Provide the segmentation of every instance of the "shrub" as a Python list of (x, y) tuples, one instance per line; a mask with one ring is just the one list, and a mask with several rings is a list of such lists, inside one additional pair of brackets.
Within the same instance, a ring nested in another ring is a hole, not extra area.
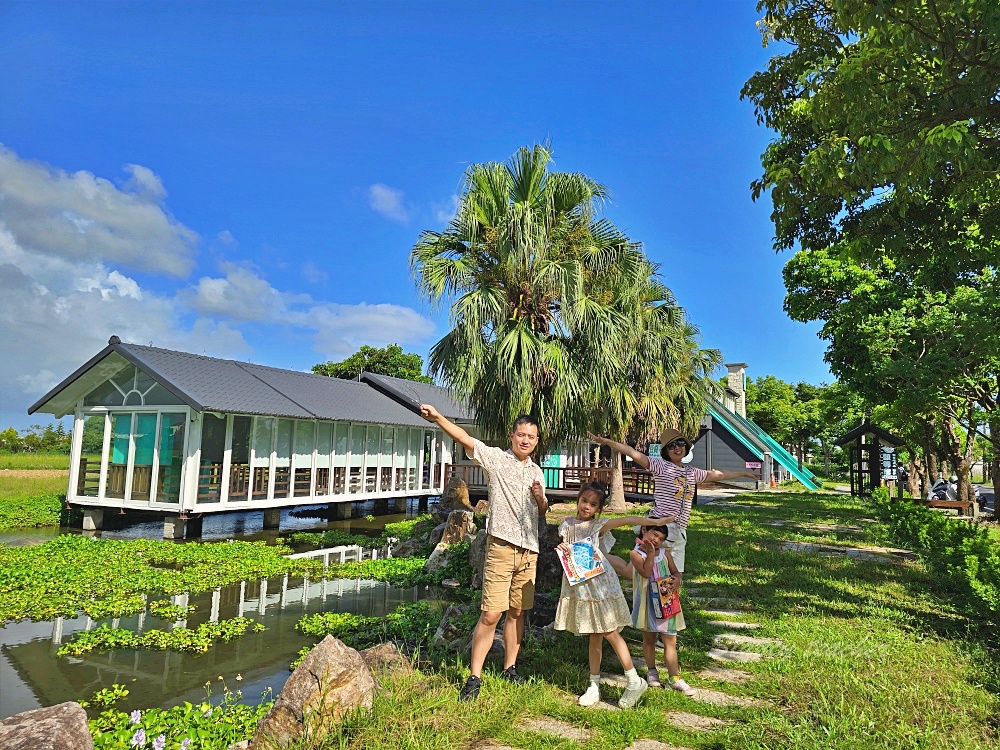
[(332, 635), (353, 648), (365, 648), (390, 639), (412, 643), (422, 643), (429, 640), (441, 618), (441, 614), (425, 601), (402, 605), (393, 612), (381, 617), (328, 612), (304, 616), (295, 627), (305, 634), (319, 638)]
[(881, 520), (888, 526), (896, 542), (912, 550), (937, 574), (943, 576), (960, 590), (983, 604), (994, 613), (1000, 613), (1000, 546), (991, 537), (987, 529), (977, 524), (959, 520), (916, 503), (891, 499), (886, 488), (878, 488), (873, 492), (872, 503)]

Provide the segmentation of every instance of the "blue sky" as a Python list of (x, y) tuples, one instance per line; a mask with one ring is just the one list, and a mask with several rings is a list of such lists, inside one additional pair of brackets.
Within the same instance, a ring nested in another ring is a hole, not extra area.
[(641, 241), (710, 347), (721, 349), (727, 361), (749, 362), (748, 374), (818, 382), (831, 379), (813, 327), (790, 322), (782, 311), (781, 267), (788, 257), (773, 252), (769, 201), (751, 202), (749, 188), (770, 135), (756, 124), (751, 105), (738, 99), (741, 85), (769, 59), (756, 27), (755, 3), (434, 2), (236, 3), (0, 2), (0, 357), (0, 425), (28, 426), (27, 406), (97, 351), (108, 337), (297, 369), (351, 354), (360, 344), (398, 343), (423, 355), (447, 329), (447, 312), (431, 310), (416, 294), (406, 258), (420, 231), (445, 226), (469, 163), (506, 160), (519, 146), (550, 140), (558, 170), (586, 172), (613, 192), (605, 214), (633, 238)]

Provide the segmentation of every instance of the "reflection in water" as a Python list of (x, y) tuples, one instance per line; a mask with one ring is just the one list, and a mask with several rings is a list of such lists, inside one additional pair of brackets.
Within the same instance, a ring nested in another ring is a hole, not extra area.
[[(95, 691), (119, 683), (128, 686), (130, 696), (116, 706), (122, 710), (173, 705), (185, 700), (195, 702), (205, 699), (205, 682), (212, 682), (216, 698), (223, 692), (217, 678), (222, 675), (231, 690), (242, 689), (245, 700), (254, 702), (267, 687), (277, 695), (288, 676), (288, 666), (300, 649), (316, 642), (293, 628), (301, 615), (327, 611), (379, 616), (392, 612), (401, 604), (437, 597), (437, 592), (426, 587), (396, 588), (380, 582), (342, 579), (315, 581), (284, 576), (220, 588), (200, 595), (173, 597), (173, 603), (197, 606), (186, 625), (193, 628), (206, 621), (247, 616), (268, 627), (264, 633), (249, 633), (231, 642), (217, 644), (205, 655), (150, 651), (93, 652), (79, 657), (56, 657), (58, 645), (76, 633), (99, 625), (86, 616), (39, 623), (11, 623), (0, 630), (0, 719), (23, 711), (68, 701), (90, 698)], [(173, 626), (145, 613), (106, 621), (109, 625), (137, 631)], [(242, 682), (236, 683), (236, 674), (242, 674)]]

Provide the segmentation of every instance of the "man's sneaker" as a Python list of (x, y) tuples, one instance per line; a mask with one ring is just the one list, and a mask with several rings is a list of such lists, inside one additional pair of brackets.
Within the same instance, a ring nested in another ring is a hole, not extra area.
[(515, 666), (511, 666), (501, 672), (501, 677), (511, 683), (520, 685), (525, 684), (526, 678), (517, 673)]
[(630, 708), (635, 706), (640, 697), (649, 687), (646, 681), (637, 678), (634, 684), (630, 683), (623, 693), (618, 704), (620, 708)]
[(648, 686), (656, 688), (661, 687), (661, 683), (659, 677), (657, 669), (649, 669), (647, 673), (646, 680)]
[(683, 692), (686, 696), (691, 697), (695, 695), (695, 689), (690, 686), (686, 681), (679, 677), (672, 677), (669, 681), (669, 686), (673, 689)]
[(474, 676), (470, 676), (465, 684), (460, 691), (459, 696), (459, 701), (464, 702), (472, 701), (478, 698), (481, 686), (481, 678)]
[(578, 699), (578, 705), (586, 707), (592, 706), (600, 701), (600, 691), (598, 683), (590, 683), (588, 689)]

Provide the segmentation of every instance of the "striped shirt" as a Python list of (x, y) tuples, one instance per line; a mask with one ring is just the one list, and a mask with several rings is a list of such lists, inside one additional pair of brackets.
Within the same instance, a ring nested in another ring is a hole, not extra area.
[(650, 470), (655, 478), (653, 516), (679, 515), (676, 524), (685, 530), (689, 519), (696, 484), (705, 480), (707, 474), (705, 470), (687, 465), (678, 466), (671, 462), (658, 457), (649, 457)]

